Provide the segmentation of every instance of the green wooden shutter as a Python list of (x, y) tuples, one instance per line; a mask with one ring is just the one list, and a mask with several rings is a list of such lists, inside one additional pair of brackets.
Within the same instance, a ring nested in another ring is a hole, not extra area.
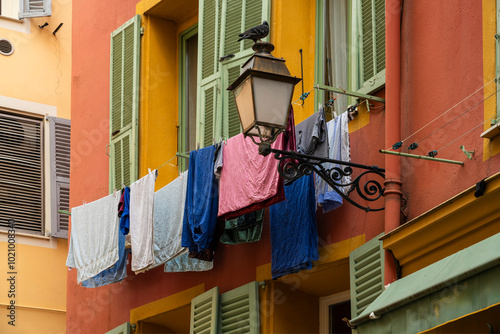
[(361, 47), (362, 55), (361, 78), (361, 88), (367, 91), (373, 90), (379, 87), (381, 83), (385, 82), (385, 0), (361, 0), (361, 28), (362, 42)]
[[(204, 146), (211, 145), (214, 139), (231, 137), (241, 132), (239, 118), (233, 96), (225, 90), (239, 76), (240, 67), (253, 53), (251, 41), (237, 42), (239, 33), (260, 23), (264, 20), (269, 21), (270, 13), (270, 0), (200, 0), (200, 13), (201, 20), (199, 34), (199, 55), (198, 68), (200, 68), (198, 80), (199, 85), (198, 116), (201, 121), (197, 130), (197, 141)], [(219, 58), (228, 55), (235, 55), (220, 63)], [(215, 102), (214, 109), (205, 109), (207, 105), (212, 106), (211, 102)]]
[(254, 52), (252, 49), (253, 41), (246, 40), (243, 42), (237, 42), (238, 36), (235, 31), (241, 32), (246, 30), (261, 23), (265, 20), (270, 21), (269, 8), (270, 4), (270, 0), (240, 0), (238, 1), (227, 1), (223, 7), (223, 13), (221, 36), (222, 45), (220, 57), (232, 54), (235, 56), (222, 62), (222, 80), (221, 87), (223, 91), (222, 97), (221, 128), (221, 132), (217, 134), (216, 138), (220, 137), (229, 138), (241, 132), (240, 121), (233, 94), (225, 89), (237, 79), (240, 74), (240, 68), (250, 57)]
[(191, 312), (190, 333), (195, 334), (215, 334), (217, 333), (219, 306), (219, 291), (218, 287), (216, 287), (192, 299), (191, 304)]
[(51, 0), (19, 0), (19, 18), (43, 17), (51, 16)]
[(382, 241), (377, 239), (382, 235), (379, 235), (355, 250), (351, 252), (349, 257), (350, 263), (351, 317), (356, 317), (372, 302), (384, 291), (384, 251), (382, 247)]
[(204, 112), (204, 125), (202, 134), (203, 142), (202, 140), (203, 147), (209, 146), (213, 144), (214, 133), (216, 126), (216, 116), (218, 96), (218, 91), (217, 80), (214, 80), (207, 85), (203, 86), (201, 92), (201, 107)]
[(60, 210), (69, 211), (69, 189), (70, 167), (70, 146), (71, 124), (70, 120), (53, 117), (48, 117), (49, 124), (50, 156), (50, 162), (51, 168), (50, 172), (51, 192), (51, 236), (68, 239), (69, 214), (60, 212)]
[(122, 188), (122, 183), (126, 186), (137, 179), (138, 141), (139, 82), (140, 60), (140, 16), (136, 15), (111, 34), (111, 68), (110, 91), (110, 139), (111, 147), (110, 154), (111, 158), (110, 167), (110, 191)]
[(130, 324), (131, 323), (127, 322), (123, 324), (122, 324), (107, 332), (105, 333), (108, 334), (130, 334)]
[(217, 118), (217, 102), (221, 99), (219, 98), (220, 90), (217, 84), (220, 78), (218, 58), (220, 42), (219, 40), (220, 30), (220, 20), (221, 4), (220, 0), (200, 0), (200, 15), (198, 47), (198, 89), (197, 118), (198, 122), (197, 131), (197, 143), (203, 147), (211, 145), (217, 129), (215, 122)]
[(257, 334), (260, 332), (259, 309), (258, 284), (257, 282), (252, 282), (245, 285), (225, 293), (220, 296), (220, 319), (219, 332), (223, 334), (228, 333), (246, 333)]

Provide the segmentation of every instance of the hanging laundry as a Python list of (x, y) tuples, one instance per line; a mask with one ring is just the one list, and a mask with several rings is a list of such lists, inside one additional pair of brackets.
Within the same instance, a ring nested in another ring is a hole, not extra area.
[[(249, 137), (245, 138), (243, 134), (239, 134), (229, 139), (224, 149), (223, 164), (220, 181), (219, 216), (224, 219), (232, 219), (247, 213), (259, 210), (284, 200), (283, 180), (279, 175), (277, 170), (278, 162), (272, 153), (264, 157), (258, 153), (258, 147)], [(280, 134), (272, 147), (276, 149), (283, 149), (283, 134)]]
[(224, 143), (222, 140), (220, 143), (216, 145), (216, 156), (214, 164), (214, 173), (218, 181), (220, 178), (221, 172), (223, 165), (223, 153)]
[(123, 235), (127, 235), (129, 233), (130, 225), (130, 214), (129, 216), (130, 208), (130, 188), (126, 186), (123, 190), (122, 195), (120, 199), (118, 210), (118, 215), (120, 218), (120, 230)]
[(125, 242), (126, 236), (118, 230), (119, 247), (118, 245), (119, 259), (112, 267), (105, 270), (93, 277), (86, 280), (82, 282), (82, 287), (89, 288), (94, 288), (99, 287), (110, 284), (119, 282), (127, 277), (127, 269), (128, 251), (125, 247)]
[(184, 211), (182, 235), (182, 247), (188, 247), (190, 252), (197, 253), (203, 253), (211, 244), (213, 240), (216, 227), (218, 202), (219, 201), (218, 182), (214, 174), (214, 164), (216, 147), (214, 145), (190, 152), (189, 165), (189, 170)]
[(213, 262), (200, 260), (195, 258), (190, 258), (187, 253), (185, 253), (165, 263), (164, 272), (179, 272), (202, 271), (207, 271), (213, 269)]
[(312, 267), (312, 261), (318, 260), (319, 256), (318, 249), (318, 239), (315, 210), (316, 206), (314, 195), (314, 185), (313, 174), (301, 177), (285, 188), (286, 200), (280, 203), (273, 205), (270, 209), (271, 247), (272, 251), (272, 274), (273, 280), (284, 275), (298, 272)]
[[(329, 150), (329, 158), (342, 161), (350, 162), (350, 150), (348, 124), (349, 120), (348, 112), (346, 112), (327, 123), (328, 130)], [(343, 202), (341, 195), (324, 181), (321, 177), (316, 177), (316, 194), (317, 204), (323, 207), (323, 212), (329, 212), (339, 207)], [(335, 167), (343, 169), (347, 166), (330, 163), (325, 163), (324, 167), (328, 169)], [(345, 176), (338, 182), (342, 184), (347, 184), (351, 182), (351, 176)], [(337, 189), (345, 194), (347, 194), (349, 187), (338, 187)]]
[(225, 221), (225, 230), (220, 240), (223, 244), (231, 244), (248, 243), (260, 241), (262, 231), (263, 223), (264, 209), (246, 214), (234, 219)]
[(154, 263), (147, 268), (148, 270), (156, 267), (187, 251), (187, 249), (181, 246), (181, 241), (185, 200), (186, 194), (188, 175), (188, 171), (186, 171), (170, 183), (154, 193)]
[(110, 195), (90, 203), (77, 207), (72, 208), (71, 213), (71, 234), (66, 266), (77, 269), (77, 284), (95, 276), (106, 269), (111, 267), (118, 261), (119, 257), (118, 226), (118, 203), (121, 197), (117, 194), (110, 194)]
[(316, 113), (315, 113), (297, 125), (296, 124), (295, 131), (297, 152), (302, 154), (311, 155), (317, 157), (324, 158), (328, 158), (328, 143), (327, 130), (324, 111), (322, 108)]
[(143, 177), (130, 185), (130, 228), (132, 256), (131, 267), (136, 273), (142, 271), (154, 262), (154, 247), (153, 243), (154, 237), (153, 221), (154, 199), (154, 195), (155, 183), (157, 175), (157, 171), (153, 170)]

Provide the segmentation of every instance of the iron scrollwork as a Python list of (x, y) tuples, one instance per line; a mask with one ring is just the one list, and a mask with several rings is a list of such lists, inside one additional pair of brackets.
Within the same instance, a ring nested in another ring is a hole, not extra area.
[[(279, 174), (285, 179), (288, 184), (305, 175), (310, 175), (313, 171), (320, 177), (335, 191), (344, 199), (355, 206), (366, 211), (381, 211), (385, 207), (377, 208), (365, 207), (355, 202), (349, 197), (352, 192), (354, 192), (363, 199), (370, 202), (377, 201), (384, 193), (384, 189), (379, 181), (372, 178), (378, 176), (385, 180), (385, 170), (376, 166), (369, 166), (348, 162), (311, 156), (289, 151), (277, 150), (266, 146), (267, 153), (274, 153), (276, 159), (279, 160), (278, 169)], [(365, 170), (348, 183), (342, 183), (344, 176), (352, 176), (354, 167)], [(363, 183), (363, 182), (368, 176), (369, 180)], [(345, 187), (347, 191), (342, 191)]]

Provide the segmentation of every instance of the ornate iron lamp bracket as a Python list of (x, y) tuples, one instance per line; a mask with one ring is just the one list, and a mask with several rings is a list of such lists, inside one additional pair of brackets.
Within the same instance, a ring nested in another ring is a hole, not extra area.
[[(286, 151), (274, 149), (267, 143), (262, 143), (259, 146), (259, 152), (264, 155), (271, 153), (275, 153), (275, 158), (279, 160), (278, 171), (281, 176), (290, 183), (305, 175), (310, 175), (313, 171), (326, 182), (335, 191), (344, 199), (355, 206), (366, 211), (381, 211), (385, 207), (377, 208), (366, 207), (357, 203), (349, 197), (352, 192), (356, 192), (363, 199), (370, 202), (376, 201), (383, 196), (385, 190), (382, 186), (380, 182), (371, 177), (378, 176), (385, 180), (385, 170), (376, 166), (369, 166), (348, 162), (331, 159), (322, 158), (306, 155), (291, 151)], [(344, 176), (352, 176), (353, 172), (353, 168), (364, 170), (356, 177), (348, 183), (341, 183)], [(342, 189), (346, 187), (348, 189), (345, 194)], [(364, 181), (366, 176), (368, 180)]]

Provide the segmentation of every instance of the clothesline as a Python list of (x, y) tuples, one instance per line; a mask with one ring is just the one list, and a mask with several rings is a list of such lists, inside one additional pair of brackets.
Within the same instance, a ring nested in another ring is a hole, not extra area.
[[(270, 220), (272, 244), (272, 273), (275, 278), (285, 274), (294, 273), (311, 266), (310, 261), (317, 258), (317, 245), (310, 241), (317, 240), (316, 221), (316, 203), (323, 203), (323, 210), (327, 209), (327, 202), (332, 201), (328, 187), (318, 187), (316, 192), (312, 175), (285, 187), (276, 167), (277, 159), (259, 155), (252, 141), (240, 134), (229, 139), (232, 143), (222, 150), (217, 150), (214, 146), (192, 151), (189, 168), (183, 175), (155, 192), (156, 168), (135, 182), (121, 194), (111, 194), (83, 206), (73, 208), (73, 216), (70, 249), (66, 263), (68, 267), (77, 269), (77, 281), (85, 287), (96, 287), (121, 281), (127, 276), (126, 266), (128, 254), (124, 245), (124, 236), (130, 231), (132, 248), (131, 269), (137, 274), (164, 264), (164, 272), (201, 271), (212, 269), (214, 245), (223, 240), (217, 233), (217, 221), (226, 220), (224, 231), (244, 226), (244, 233), (236, 229), (228, 241), (253, 242), (260, 240), (263, 213), (254, 213), (281, 202), (287, 206), (273, 206)], [(311, 155), (323, 154), (336, 157), (344, 149), (341, 144), (349, 145), (346, 113), (326, 125), (323, 113), (316, 113), (299, 125), (301, 136), (295, 140), (293, 122), (289, 123), (288, 135), (275, 143), (277, 149), (292, 150), (307, 149)], [(290, 223), (283, 224), (281, 220), (297, 222), (293, 234), (303, 236), (290, 243)], [(305, 252), (302, 257), (289, 258), (290, 248), (295, 253)], [(254, 214), (240, 221), (242, 214)], [(177, 152), (166, 164), (183, 153)], [(228, 229), (228, 221), (236, 217), (238, 222), (231, 222)], [(315, 197), (324, 192), (325, 196), (321, 199)], [(334, 146), (340, 151), (329, 151)], [(348, 151), (342, 153), (348, 159)], [(304, 196), (308, 199), (307, 204), (303, 200)], [(266, 185), (265, 190), (258, 185)], [(242, 176), (241, 170), (247, 171)]]

